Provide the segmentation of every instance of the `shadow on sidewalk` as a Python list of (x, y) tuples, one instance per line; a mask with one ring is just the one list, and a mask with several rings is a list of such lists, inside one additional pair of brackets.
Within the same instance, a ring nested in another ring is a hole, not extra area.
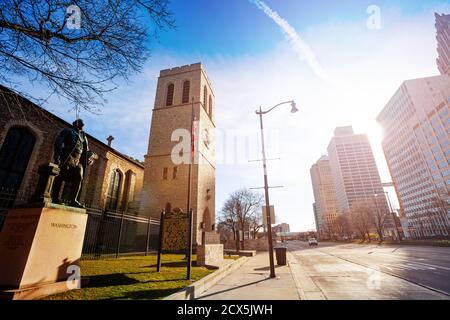
[[(266, 266), (268, 267), (255, 268), (254, 270), (257, 271), (268, 271), (270, 270), (270, 266)], [(281, 267), (285, 267), (288, 265), (284, 266), (281, 266), (277, 265), (276, 264), (275, 269), (283, 268)]]
[(243, 285), (220, 291), (212, 293), (208, 295), (202, 296), (194, 300), (201, 300), (204, 298), (205, 298), (217, 295), (223, 293), (231, 291), (242, 288), (260, 283), (271, 279), (269, 278), (265, 278), (267, 279), (260, 280)]

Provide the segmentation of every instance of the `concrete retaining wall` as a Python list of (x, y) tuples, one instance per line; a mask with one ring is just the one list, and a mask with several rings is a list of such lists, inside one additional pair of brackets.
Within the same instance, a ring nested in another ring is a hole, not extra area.
[[(244, 249), (242, 250), (252, 250), (257, 251), (268, 252), (269, 251), (268, 246), (268, 240), (266, 239), (247, 239), (245, 240), (244, 241)], [(235, 250), (236, 248), (236, 244), (234, 240), (229, 240), (224, 243), (224, 246), (225, 250)], [(276, 241), (273, 242), (273, 243), (275, 247)]]

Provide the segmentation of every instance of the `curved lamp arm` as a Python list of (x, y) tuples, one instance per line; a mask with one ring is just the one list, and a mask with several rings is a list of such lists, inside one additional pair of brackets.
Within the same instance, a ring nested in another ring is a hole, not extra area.
[(266, 111), (256, 111), (256, 114), (261, 115), (266, 114), (270, 112), (276, 108), (282, 105), (287, 104), (291, 104), (292, 108), (291, 112), (294, 113), (296, 113), (298, 110), (296, 106), (296, 105), (295, 101), (291, 100), (292, 101), (288, 101), (280, 103), (276, 105), (270, 109)]

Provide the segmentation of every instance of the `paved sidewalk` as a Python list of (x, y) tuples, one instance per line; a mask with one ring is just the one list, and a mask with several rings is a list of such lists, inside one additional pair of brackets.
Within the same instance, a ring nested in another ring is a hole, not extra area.
[(198, 300), (300, 300), (300, 290), (296, 287), (296, 282), (289, 266), (276, 266), (276, 278), (272, 279), (269, 277), (270, 273), (269, 266), (269, 257), (267, 252), (262, 252), (251, 258), (238, 269), (227, 276), (201, 295)]

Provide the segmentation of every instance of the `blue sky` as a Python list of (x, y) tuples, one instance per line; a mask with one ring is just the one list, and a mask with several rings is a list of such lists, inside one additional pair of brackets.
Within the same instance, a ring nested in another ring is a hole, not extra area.
[[(216, 0), (196, 0), (192, 1), (178, 0), (172, 0), (172, 7), (178, 29), (163, 35), (160, 40), (160, 45), (183, 54), (196, 55), (241, 55), (262, 53), (273, 48), (280, 40), (280, 32), (266, 16), (261, 11), (255, 10), (255, 6), (250, 0), (232, 0), (228, 1)], [(275, 10), (293, 26), (299, 32), (312, 26), (329, 23), (333, 21), (363, 22), (367, 19), (366, 8), (374, 3), (382, 8), (389, 8), (398, 7), (404, 13), (413, 15), (441, 4), (443, 1), (416, 1), (412, 0), (394, 1), (360, 1), (341, 1), (319, 0), (314, 1), (294, 0), (267, 0), (266, 4)]]
[[(178, 29), (159, 34), (158, 42), (152, 42), (152, 56), (141, 74), (132, 77), (129, 83), (121, 83), (118, 89), (106, 97), (108, 101), (101, 116), (82, 113), (87, 123), (87, 131), (103, 141), (110, 133), (115, 137), (114, 146), (119, 150), (141, 160), (146, 152), (158, 70), (201, 61), (205, 66), (215, 91), (218, 135), (236, 135), (247, 137), (253, 146), (234, 163), (217, 164), (216, 212), (220, 209), (228, 194), (241, 187), (258, 187), (262, 185), (262, 170), (258, 164), (250, 164), (246, 160), (259, 158), (258, 123), (253, 111), (260, 106), (269, 107), (281, 101), (296, 99), (300, 109), (298, 114), (291, 116), (288, 109), (276, 111), (267, 118), (266, 124), (271, 138), (268, 143), (269, 156), (282, 158), (269, 164), (269, 177), (271, 185), (285, 185), (283, 189), (271, 190), (271, 202), (275, 205), (279, 222), (289, 222), (294, 230), (305, 230), (315, 228), (312, 209), (313, 197), (309, 172), (311, 165), (324, 154), (336, 126), (353, 125), (356, 132), (369, 134), (383, 182), (390, 180), (380, 143), (380, 132), (374, 119), (404, 80), (439, 74), (435, 65), (436, 53), (434, 11), (450, 13), (450, 1), (324, 1), (268, 0), (263, 2), (294, 30), (297, 41), (290, 40), (272, 19), (249, 0), (172, 0), (171, 6)], [(373, 3), (381, 8), (381, 30), (368, 30), (366, 23), (368, 18), (367, 7)], [(74, 116), (65, 102), (53, 99), (46, 107), (66, 120), (72, 120)], [(303, 55), (306, 47), (329, 76), (327, 80), (322, 79)], [(234, 151), (232, 147), (218, 146), (219, 158)], [(35, 93), (42, 93), (42, 88), (29, 89)]]

